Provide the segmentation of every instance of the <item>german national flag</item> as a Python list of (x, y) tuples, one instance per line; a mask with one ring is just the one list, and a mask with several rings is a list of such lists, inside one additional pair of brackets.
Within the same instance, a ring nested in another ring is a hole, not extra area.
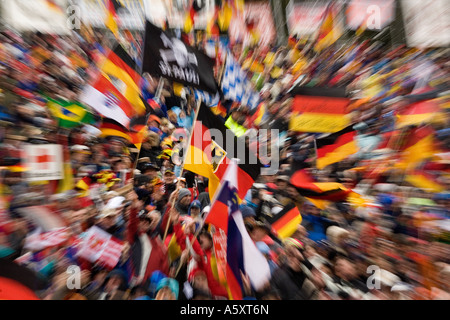
[(333, 182), (315, 182), (311, 176), (303, 169), (297, 171), (291, 176), (290, 183), (298, 191), (301, 196), (313, 199), (327, 200), (332, 201), (340, 201), (345, 200), (352, 191), (343, 186), (342, 184)]
[(188, 170), (205, 177), (209, 178), (209, 187), (210, 197), (213, 197), (228, 166), (232, 158), (238, 158), (240, 161), (238, 167), (238, 184), (239, 196), (242, 200), (259, 175), (262, 166), (258, 158), (246, 146), (244, 140), (235, 136), (231, 131), (227, 129), (222, 121), (216, 116), (212, 112), (209, 107), (202, 103), (199, 109), (198, 116), (192, 132), (191, 143), (188, 149), (184, 165), (184, 169)]
[(426, 191), (430, 191), (434, 193), (439, 193), (445, 191), (446, 187), (440, 183), (437, 179), (436, 175), (430, 173), (423, 170), (414, 170), (405, 175), (405, 180), (414, 186), (422, 189)]
[(119, 22), (118, 11), (120, 9), (124, 7), (116, 0), (107, 0), (107, 16), (105, 22), (106, 27), (111, 30), (111, 31), (116, 37), (117, 38), (119, 33), (118, 20)]
[(131, 142), (132, 138), (128, 129), (117, 122), (109, 118), (104, 118), (101, 125), (100, 126), (101, 136), (102, 138), (111, 137), (119, 137), (124, 139), (129, 142)]
[(272, 228), (281, 239), (289, 238), (296, 230), (298, 226), (301, 222), (302, 218), (299, 210), (295, 204), (291, 203), (284, 207), (284, 209), (274, 216), (266, 221), (271, 224)]
[(0, 259), (0, 300), (40, 300), (35, 293), (36, 290), (40, 290), (41, 282), (35, 273), (29, 269), (7, 259)]
[(395, 165), (399, 168), (414, 168), (419, 164), (426, 159), (432, 158), (437, 151), (434, 144), (434, 137), (435, 133), (433, 129), (428, 126), (414, 128), (407, 132), (404, 144), (400, 149), (402, 155), (401, 159), (402, 160)]
[(316, 140), (317, 154), (317, 168), (322, 169), (331, 164), (341, 161), (351, 155), (355, 153), (359, 150), (357, 144), (355, 140), (356, 135), (356, 131), (350, 126), (335, 133), (322, 138)]

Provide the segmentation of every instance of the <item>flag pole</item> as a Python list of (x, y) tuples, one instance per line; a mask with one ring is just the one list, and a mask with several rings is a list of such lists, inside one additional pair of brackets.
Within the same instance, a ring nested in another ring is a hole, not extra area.
[[(201, 97), (198, 98), (197, 104), (196, 111), (194, 116), (193, 125), (188, 141), (188, 143), (186, 146), (186, 150), (190, 146), (192, 138), (193, 133), (198, 116), (198, 114), (202, 101)], [(168, 230), (170, 223), (170, 219), (172, 215), (172, 208), (174, 208), (175, 201), (175, 197), (174, 197), (171, 202), (169, 214), (169, 219), (167, 222), (163, 238), (163, 242), (164, 242), (167, 236)], [(184, 170), (184, 165), (186, 160), (187, 154), (187, 150), (185, 151), (183, 155), (183, 165), (181, 169), (180, 176), (181, 177), (182, 177)], [(176, 191), (180, 189), (180, 182), (179, 178), (177, 183), (177, 187)]]

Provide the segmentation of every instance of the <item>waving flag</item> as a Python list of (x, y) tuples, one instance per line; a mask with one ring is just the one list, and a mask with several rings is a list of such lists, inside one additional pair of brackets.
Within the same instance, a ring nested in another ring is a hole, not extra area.
[(51, 247), (57, 246), (65, 242), (69, 237), (68, 228), (64, 227), (63, 228), (59, 228), (52, 230), (48, 232), (44, 232), (38, 227), (34, 232), (30, 234), (26, 237), (25, 242), (24, 248), (29, 249), (34, 251), (38, 251), (46, 248)]
[(116, 37), (117, 38), (119, 34), (119, 26), (120, 22), (118, 14), (118, 11), (123, 8), (125, 8), (116, 0), (107, 0), (107, 14), (105, 22), (106, 27), (111, 30), (111, 31)]
[(119, 261), (123, 247), (123, 243), (119, 240), (113, 237), (108, 233), (99, 228), (94, 226), (88, 230), (81, 244), (77, 255), (93, 263), (97, 263), (105, 266), (110, 269), (114, 268)]
[(337, 21), (339, 20), (337, 16), (337, 11), (331, 2), (325, 11), (323, 20), (319, 30), (318, 36), (315, 44), (314, 49), (317, 53), (328, 47), (338, 40), (343, 33), (342, 28), (338, 25)]
[[(239, 199), (243, 199), (260, 173), (262, 165), (258, 158), (245, 146), (245, 142), (241, 139), (237, 138), (231, 131), (226, 128), (224, 124), (206, 105), (202, 103), (199, 109), (197, 120), (194, 124), (190, 146), (188, 148), (184, 165), (185, 169), (203, 176), (209, 178), (209, 187), (210, 197), (213, 197), (230, 163), (232, 155), (236, 155), (241, 160), (238, 166)], [(243, 152), (243, 154), (236, 154), (236, 150)], [(243, 150), (239, 150), (241, 145)]]
[(332, 134), (331, 134), (323, 138), (316, 139), (317, 155), (317, 168), (322, 169), (331, 164), (341, 161), (345, 159), (349, 156), (356, 153), (359, 150), (355, 139), (356, 135), (356, 131), (350, 126), (340, 131)]
[(282, 211), (281, 211), (266, 221), (271, 224), (272, 228), (278, 236), (282, 239), (288, 238), (296, 231), (298, 226), (302, 222), (302, 217), (299, 210), (295, 204), (289, 204), (284, 207)]
[(270, 278), (270, 271), (268, 263), (266, 259), (258, 249), (246, 230), (238, 202), (238, 172), (239, 168), (236, 159), (232, 159), (222, 180), (222, 186), (218, 194), (217, 198), (211, 206), (210, 214), (206, 217), (205, 222), (213, 225), (215, 229), (214, 236), (216, 237), (215, 242), (220, 242), (220, 246), (215, 246), (215, 249), (220, 247), (220, 252), (215, 252), (217, 260), (218, 268), (221, 268), (226, 278), (229, 291), (229, 298), (233, 300), (242, 300), (243, 285), (241, 277), (241, 272), (248, 275), (252, 285), (255, 290), (260, 290), (267, 282)]
[(259, 93), (255, 91), (253, 85), (249, 79), (247, 78), (246, 74), (238, 63), (233, 57), (231, 53), (228, 53), (226, 59), (226, 63), (224, 72), (221, 84), (221, 88), (225, 99), (235, 101), (247, 106), (252, 110), (256, 109), (259, 103)]
[(341, 201), (347, 198), (352, 191), (343, 186), (342, 184), (333, 182), (315, 182), (313, 178), (303, 169), (297, 171), (292, 175), (290, 180), (290, 184), (295, 187), (299, 194), (305, 197), (313, 199), (325, 200), (334, 201)]
[(59, 127), (66, 128), (72, 128), (77, 126), (81, 123), (93, 124), (94, 118), (92, 114), (83, 106), (77, 102), (48, 99), (47, 106), (51, 113), (58, 121)]

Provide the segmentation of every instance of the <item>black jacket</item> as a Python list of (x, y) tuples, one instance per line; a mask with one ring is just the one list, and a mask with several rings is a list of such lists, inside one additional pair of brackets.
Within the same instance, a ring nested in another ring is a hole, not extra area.
[(291, 268), (284, 264), (273, 272), (271, 282), (272, 287), (274, 288), (282, 300), (315, 300), (317, 297), (318, 291), (314, 284), (307, 278), (306, 274), (302, 271), (295, 271), (291, 269)]

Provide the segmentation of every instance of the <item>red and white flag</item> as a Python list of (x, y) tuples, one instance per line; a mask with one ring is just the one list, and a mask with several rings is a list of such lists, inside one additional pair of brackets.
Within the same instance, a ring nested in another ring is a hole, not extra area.
[(42, 250), (46, 248), (57, 246), (63, 243), (67, 240), (69, 236), (68, 232), (68, 228), (64, 227), (65, 228), (59, 228), (52, 230), (48, 232), (44, 232), (39, 228), (35, 229), (37, 230), (26, 237), (25, 242), (25, 248), (33, 251), (37, 251)]
[(93, 226), (87, 232), (79, 248), (77, 255), (93, 263), (98, 263), (112, 269), (116, 266), (119, 261), (123, 247), (123, 243), (108, 233), (97, 227)]

